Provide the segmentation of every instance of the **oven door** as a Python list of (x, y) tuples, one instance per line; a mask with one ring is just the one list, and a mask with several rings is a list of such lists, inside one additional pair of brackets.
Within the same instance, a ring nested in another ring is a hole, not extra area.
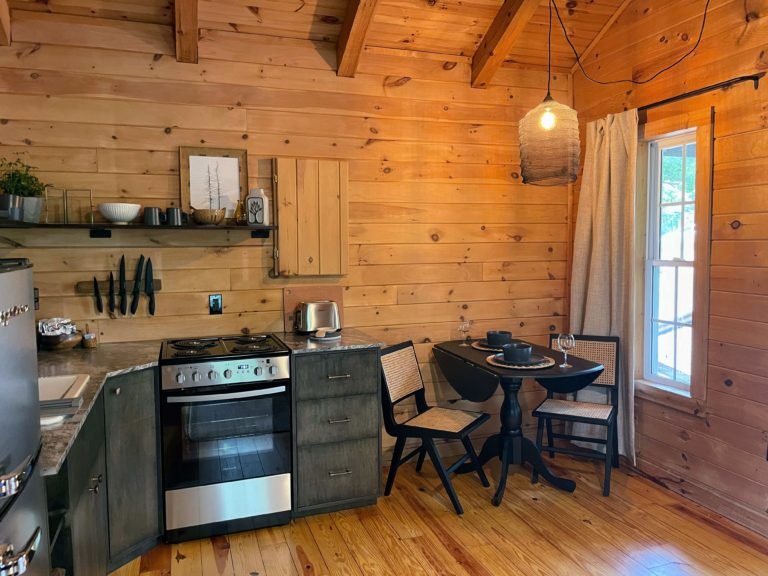
[(161, 411), (163, 454), (163, 483), (165, 491), (288, 474), (291, 468), (290, 399), (289, 380), (263, 383), (221, 386), (162, 392)]

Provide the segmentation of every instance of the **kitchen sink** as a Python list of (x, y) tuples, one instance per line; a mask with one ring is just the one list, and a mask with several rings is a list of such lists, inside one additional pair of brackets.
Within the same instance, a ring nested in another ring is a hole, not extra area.
[(38, 382), (40, 401), (41, 405), (54, 403), (59, 404), (61, 401), (78, 397), (89, 380), (90, 376), (86, 374), (74, 374), (70, 375), (65, 375), (45, 377), (39, 377)]

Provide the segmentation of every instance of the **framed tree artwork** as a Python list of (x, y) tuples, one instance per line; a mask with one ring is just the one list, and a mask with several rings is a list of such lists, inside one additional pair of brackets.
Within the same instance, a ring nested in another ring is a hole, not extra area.
[(247, 168), (247, 151), (235, 149), (180, 147), (180, 181), (182, 210), (189, 211), (191, 207), (198, 209), (226, 209), (226, 218), (233, 218), (238, 201), (246, 196), (248, 183)]

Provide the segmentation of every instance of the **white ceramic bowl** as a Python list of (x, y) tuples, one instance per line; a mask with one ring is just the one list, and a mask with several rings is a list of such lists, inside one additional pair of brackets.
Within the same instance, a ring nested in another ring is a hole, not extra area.
[(106, 219), (115, 224), (127, 224), (135, 219), (138, 215), (141, 208), (141, 204), (121, 203), (103, 203), (98, 206), (100, 212)]

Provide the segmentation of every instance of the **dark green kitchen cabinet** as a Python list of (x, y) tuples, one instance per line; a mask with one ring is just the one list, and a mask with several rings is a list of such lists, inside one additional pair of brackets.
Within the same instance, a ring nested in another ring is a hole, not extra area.
[(354, 349), (344, 351), (310, 352), (294, 355), (293, 365), (294, 387), (294, 424), (295, 434), (294, 457), (294, 514), (301, 516), (375, 504), (380, 488), (380, 442), (379, 349)]
[(161, 529), (161, 513), (157, 404), (156, 399), (156, 369), (146, 369), (111, 377), (105, 382), (104, 393), (107, 486), (109, 518), (109, 547), (110, 569), (115, 569), (154, 546), (159, 540)]

